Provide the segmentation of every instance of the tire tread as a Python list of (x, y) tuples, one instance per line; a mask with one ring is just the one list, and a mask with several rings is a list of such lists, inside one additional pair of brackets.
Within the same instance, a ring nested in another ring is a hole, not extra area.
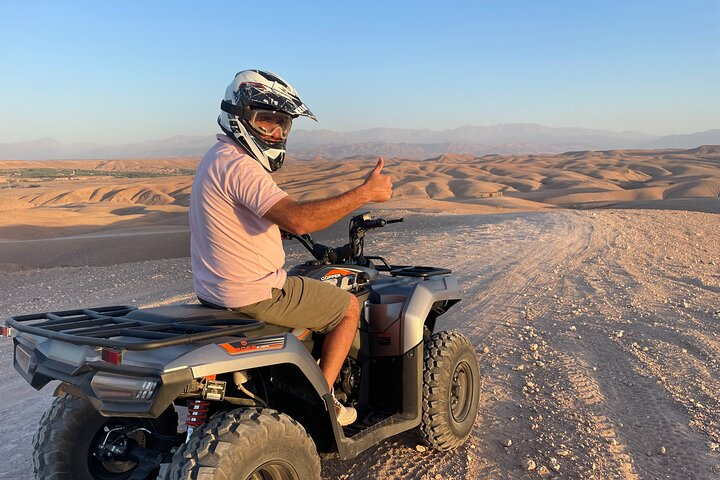
[(320, 479), (320, 460), (313, 441), (300, 424), (289, 416), (270, 409), (254, 408), (243, 408), (221, 413), (214, 417), (203, 427), (194, 432), (189, 441), (182, 445), (175, 455), (168, 473), (168, 480), (223, 480), (235, 478), (232, 473), (239, 468), (238, 462), (242, 459), (228, 454), (231, 450), (241, 451), (253, 451), (265, 439), (279, 441), (283, 440), (292, 441), (298, 450), (309, 458), (313, 472), (313, 478)]
[(457, 332), (449, 331), (442, 331), (434, 334), (425, 343), (422, 400), (422, 418), (420, 428), (421, 438), (431, 447), (441, 451), (447, 451), (455, 449), (464, 443), (470, 433), (462, 437), (458, 437), (451, 429), (447, 420), (451, 414), (445, 393), (447, 386), (448, 378), (453, 374), (454, 360), (464, 350), (468, 349), (474, 353), (474, 349), (466, 337)]

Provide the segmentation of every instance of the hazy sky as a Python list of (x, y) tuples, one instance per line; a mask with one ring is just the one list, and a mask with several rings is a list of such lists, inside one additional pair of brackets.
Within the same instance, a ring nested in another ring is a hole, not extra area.
[(292, 83), (321, 122), (298, 121), (294, 128), (321, 128), (342, 131), (376, 127), (448, 129), (466, 125), (490, 125), (504, 123), (538, 123), (550, 126), (575, 126), (619, 131), (634, 130), (655, 134), (688, 133), (720, 127), (720, 1), (518, 1), (350, 2), (216, 1), (0, 1), (0, 143), (51, 137), (68, 143), (89, 141), (112, 144), (175, 136), (214, 134), (220, 98), (236, 72), (250, 67), (274, 71)]

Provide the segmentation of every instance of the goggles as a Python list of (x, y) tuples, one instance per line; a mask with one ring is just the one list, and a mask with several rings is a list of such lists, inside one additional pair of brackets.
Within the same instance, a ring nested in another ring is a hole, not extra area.
[(291, 128), (293, 117), (286, 113), (270, 110), (246, 108), (245, 118), (250, 127), (256, 131), (264, 140), (274, 143), (285, 141), (289, 134)]

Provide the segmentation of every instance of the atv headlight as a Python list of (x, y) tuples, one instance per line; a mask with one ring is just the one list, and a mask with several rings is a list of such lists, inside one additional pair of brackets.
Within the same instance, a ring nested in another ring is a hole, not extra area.
[(132, 377), (107, 373), (98, 373), (91, 379), (91, 386), (97, 397), (102, 400), (107, 401), (124, 401), (129, 402), (138, 401), (146, 401), (150, 399), (154, 393), (159, 383), (159, 379), (142, 377)]

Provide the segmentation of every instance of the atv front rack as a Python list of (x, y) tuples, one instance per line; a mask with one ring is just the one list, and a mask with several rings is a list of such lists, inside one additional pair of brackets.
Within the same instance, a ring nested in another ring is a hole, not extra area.
[[(179, 316), (175, 318), (159, 315), (153, 315), (147, 310), (139, 310), (133, 306), (108, 306), (106, 307), (50, 312), (10, 317), (6, 322), (7, 326), (19, 332), (78, 345), (136, 350), (148, 350), (203, 341), (225, 336), (240, 336), (247, 332), (261, 329), (265, 325), (263, 321), (238, 317), (237, 313), (221, 310), (206, 314), (202, 312), (185, 317)], [(112, 339), (120, 336), (124, 339)]]
[(373, 264), (375, 269), (382, 272), (388, 272), (393, 276), (427, 277), (438, 275), (444, 275), (451, 274), (452, 270), (446, 268), (442, 268), (426, 266), (391, 265), (381, 256), (364, 256), (364, 259), (371, 260), (375, 260), (382, 263), (380, 264)]

